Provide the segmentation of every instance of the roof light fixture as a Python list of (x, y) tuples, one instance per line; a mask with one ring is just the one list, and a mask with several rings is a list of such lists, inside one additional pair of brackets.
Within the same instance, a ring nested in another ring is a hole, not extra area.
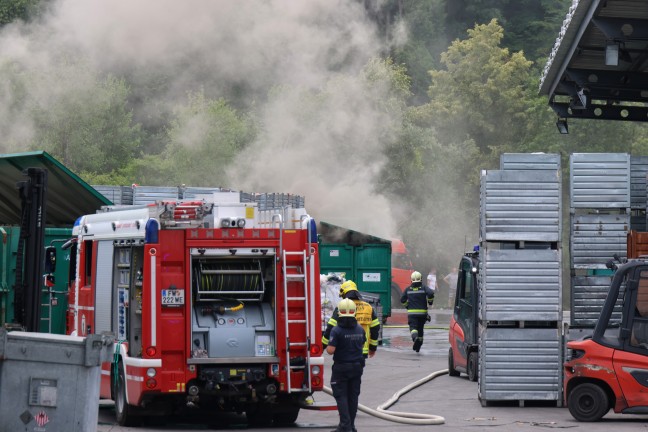
[(609, 42), (606, 44), (605, 55), (605, 66), (618, 66), (619, 56), (619, 43), (615, 42)]
[(567, 120), (566, 118), (558, 118), (556, 125), (560, 134), (569, 134)]

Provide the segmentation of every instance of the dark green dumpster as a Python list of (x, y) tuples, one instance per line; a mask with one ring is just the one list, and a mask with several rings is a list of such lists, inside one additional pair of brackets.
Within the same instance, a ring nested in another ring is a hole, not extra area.
[[(45, 246), (54, 246), (56, 250), (56, 255), (59, 261), (55, 273), (55, 285), (50, 290), (43, 286), (41, 295), (40, 332), (61, 334), (65, 334), (65, 316), (68, 304), (67, 295), (69, 276), (69, 250), (61, 250), (62, 244), (72, 236), (72, 228), (45, 228)], [(16, 279), (17, 252), (20, 233), (20, 227), (0, 227), (0, 325), (14, 322), (14, 290)]]
[(318, 228), (318, 237), (320, 256), (320, 270), (321, 274), (336, 273), (344, 273), (345, 279), (354, 281), (358, 287), (359, 291), (379, 295), (384, 320), (391, 315), (391, 241), (334, 225), (324, 222), (320, 222)]

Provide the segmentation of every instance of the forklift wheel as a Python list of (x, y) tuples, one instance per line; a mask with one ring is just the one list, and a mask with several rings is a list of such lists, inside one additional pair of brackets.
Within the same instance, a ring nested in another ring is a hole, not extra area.
[(467, 372), (469, 380), (473, 382), (477, 381), (478, 377), (478, 352), (474, 351), (469, 353), (467, 368)]
[(608, 397), (605, 391), (598, 385), (591, 383), (583, 383), (575, 387), (570, 393), (568, 397), (568, 408), (573, 417), (579, 421), (588, 422), (598, 421), (608, 412), (610, 407)]
[(459, 376), (460, 372), (455, 369), (454, 366), (453, 352), (452, 347), (449, 348), (448, 359), (448, 375), (451, 376)]

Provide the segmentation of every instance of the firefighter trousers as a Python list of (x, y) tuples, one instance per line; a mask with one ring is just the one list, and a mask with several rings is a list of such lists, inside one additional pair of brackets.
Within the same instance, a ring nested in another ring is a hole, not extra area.
[(336, 400), (339, 416), (339, 423), (336, 432), (355, 432), (355, 420), (358, 407), (361, 384), (361, 380), (364, 365), (361, 363), (335, 363), (332, 367), (331, 384), (333, 395)]
[(427, 315), (413, 314), (408, 314), (408, 323), (413, 343), (413, 351), (419, 352), (420, 348), (423, 344), (424, 326), (427, 320)]

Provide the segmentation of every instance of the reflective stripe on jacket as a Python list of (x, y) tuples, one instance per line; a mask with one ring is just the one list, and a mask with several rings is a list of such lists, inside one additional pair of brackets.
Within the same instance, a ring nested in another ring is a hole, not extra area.
[(407, 309), (409, 315), (426, 315), (428, 306), (433, 304), (434, 296), (434, 292), (428, 287), (423, 285), (419, 282), (414, 282), (412, 285), (406, 288), (401, 297), (401, 302)]
[[(363, 348), (363, 354), (368, 355), (369, 351), (376, 351), (378, 344), (378, 340), (380, 327), (380, 323), (375, 312), (370, 304), (361, 300), (353, 299), (353, 300), (356, 305), (356, 319), (365, 331), (367, 339)], [(337, 319), (339, 318), (338, 309), (336, 308), (331, 317), (327, 323), (327, 327), (322, 337), (323, 349), (328, 345), (331, 329), (337, 325)]]

